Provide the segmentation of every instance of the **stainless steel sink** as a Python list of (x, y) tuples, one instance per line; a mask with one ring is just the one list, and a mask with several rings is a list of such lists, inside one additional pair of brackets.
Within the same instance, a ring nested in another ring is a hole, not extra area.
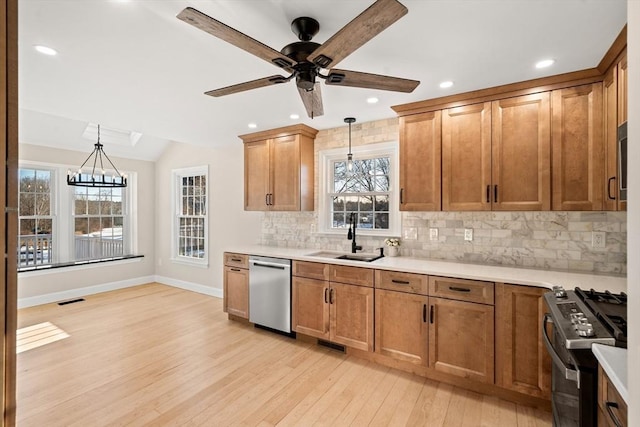
[(378, 254), (363, 253), (357, 254), (340, 252), (326, 251), (320, 251), (316, 252), (307, 254), (307, 256), (336, 259), (357, 261), (364, 262), (371, 262), (383, 257)]

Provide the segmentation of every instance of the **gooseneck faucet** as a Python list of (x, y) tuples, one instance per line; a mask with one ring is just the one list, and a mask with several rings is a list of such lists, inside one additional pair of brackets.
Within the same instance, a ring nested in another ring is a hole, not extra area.
[(356, 230), (357, 224), (354, 218), (354, 213), (351, 213), (350, 218), (350, 225), (349, 230), (347, 236), (348, 239), (351, 240), (351, 252), (355, 254), (357, 250), (361, 250), (363, 249), (361, 245), (357, 245), (356, 240)]

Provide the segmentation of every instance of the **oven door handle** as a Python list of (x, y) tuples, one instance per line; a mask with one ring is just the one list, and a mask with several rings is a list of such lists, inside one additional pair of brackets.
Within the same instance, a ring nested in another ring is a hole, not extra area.
[[(573, 381), (577, 383), (577, 387), (580, 388), (580, 372), (577, 368), (573, 369), (565, 364), (555, 350), (547, 333), (546, 325), (553, 322), (548, 312), (544, 316), (542, 324), (542, 334), (548, 351), (555, 365), (563, 372), (565, 379)], [(574, 361), (574, 365), (577, 366), (577, 365)]]

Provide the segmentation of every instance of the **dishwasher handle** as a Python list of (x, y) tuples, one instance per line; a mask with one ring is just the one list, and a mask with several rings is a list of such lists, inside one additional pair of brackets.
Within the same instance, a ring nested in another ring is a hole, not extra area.
[(254, 260), (250, 260), (250, 262), (251, 266), (260, 267), (270, 268), (283, 270), (288, 269), (290, 269), (290, 265), (286, 264), (275, 263), (263, 261)]

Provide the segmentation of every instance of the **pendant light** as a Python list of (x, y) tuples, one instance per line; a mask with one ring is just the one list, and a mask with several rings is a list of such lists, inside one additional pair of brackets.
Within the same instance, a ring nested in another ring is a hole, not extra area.
[(349, 127), (349, 150), (347, 156), (347, 168), (350, 173), (353, 169), (353, 156), (351, 150), (351, 124), (355, 122), (357, 120), (356, 119), (352, 117), (348, 117), (344, 119), (344, 123), (348, 123)]
[[(103, 149), (103, 144), (100, 143), (100, 125), (97, 125), (97, 141), (94, 146), (94, 150), (80, 167), (77, 172), (73, 173), (69, 170), (67, 174), (67, 184), (71, 186), (105, 188), (127, 187), (127, 178), (125, 174), (120, 173), (113, 163), (106, 154)], [(103, 156), (117, 173), (109, 178), (107, 179), (103, 163)], [(82, 168), (88, 163), (91, 158), (93, 165), (90, 174), (83, 174)], [(97, 177), (96, 175), (96, 168), (98, 165), (101, 170)]]

